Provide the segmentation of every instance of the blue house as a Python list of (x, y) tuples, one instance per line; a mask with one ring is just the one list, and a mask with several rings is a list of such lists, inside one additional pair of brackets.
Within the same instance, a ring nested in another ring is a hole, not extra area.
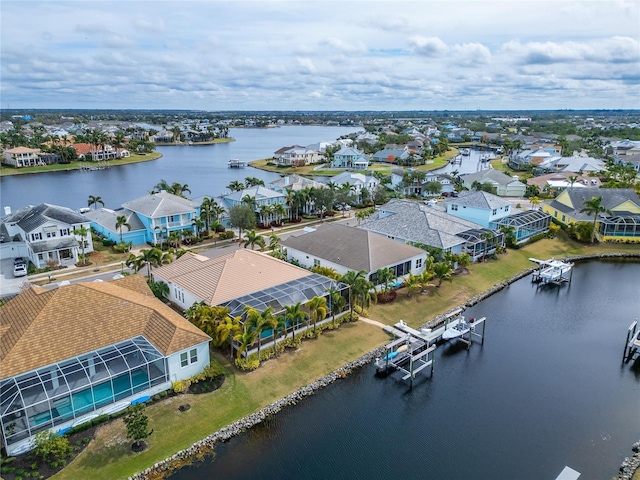
[(351, 168), (359, 170), (366, 170), (369, 164), (369, 160), (368, 156), (361, 152), (356, 148), (352, 147), (342, 147), (339, 151), (334, 154), (334, 158), (332, 163), (332, 167), (339, 168)]
[[(199, 204), (188, 199), (163, 191), (133, 200), (122, 205), (120, 210), (112, 210), (104, 208), (87, 212), (85, 216), (91, 220), (91, 226), (94, 230), (115, 242), (125, 241), (135, 245), (147, 243), (159, 244), (174, 231), (182, 231), (186, 229), (195, 232), (193, 222), (198, 215)], [(118, 216), (126, 216), (130, 229), (123, 227), (121, 232), (116, 226)]]
[[(274, 220), (281, 220), (273, 210), (268, 208), (279, 204), (284, 206), (288, 210), (288, 206), (286, 200), (286, 193), (274, 190), (261, 186), (255, 186), (220, 197), (219, 203), (225, 208), (227, 213), (231, 207), (248, 203), (245, 201), (250, 198), (253, 204), (254, 210), (263, 223), (266, 224)], [(229, 219), (226, 212), (221, 221), (226, 228), (229, 228)]]

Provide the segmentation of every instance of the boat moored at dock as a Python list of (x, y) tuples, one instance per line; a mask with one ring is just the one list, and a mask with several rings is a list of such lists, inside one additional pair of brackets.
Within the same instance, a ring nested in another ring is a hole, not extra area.
[(574, 264), (569, 262), (564, 262), (559, 260), (551, 259), (544, 261), (533, 258), (529, 258), (529, 260), (540, 265), (540, 266), (532, 275), (532, 281), (544, 284), (554, 284), (558, 285), (565, 282), (570, 282), (571, 278), (571, 274)]

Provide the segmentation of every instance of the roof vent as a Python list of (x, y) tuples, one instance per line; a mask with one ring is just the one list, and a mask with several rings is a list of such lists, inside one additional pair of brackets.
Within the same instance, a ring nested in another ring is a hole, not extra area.
[(9, 206), (5, 206), (4, 209), (4, 214), (6, 215), (10, 215), (11, 213), (11, 207)]

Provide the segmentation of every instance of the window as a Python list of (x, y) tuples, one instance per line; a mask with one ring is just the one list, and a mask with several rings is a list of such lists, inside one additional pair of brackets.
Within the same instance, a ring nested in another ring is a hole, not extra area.
[(42, 240), (42, 233), (34, 233), (31, 235), (32, 241)]
[(70, 228), (62, 228), (64, 229), (60, 229), (59, 234), (60, 232), (60, 236), (68, 236), (70, 234), (69, 229)]
[(47, 238), (51, 238), (56, 237), (56, 232), (47, 232), (47, 235), (46, 233)]
[(451, 206), (451, 210), (454, 211), (458, 211), (458, 205), (456, 204), (452, 204)]
[(496, 215), (497, 213), (497, 209), (493, 209), (492, 211), (492, 215)]
[(415, 268), (418, 269), (422, 267), (422, 258), (420, 258), (416, 260), (416, 263)]
[(186, 351), (181, 353), (180, 356), (180, 360), (181, 366), (182, 368), (186, 367), (190, 364), (197, 363), (198, 359), (197, 349), (193, 348), (195, 349), (192, 349), (187, 352)]
[(174, 293), (177, 301), (184, 303), (184, 291), (180, 288), (176, 286), (174, 289)]
[(320, 266), (320, 260), (318, 259), (314, 259), (314, 266)]

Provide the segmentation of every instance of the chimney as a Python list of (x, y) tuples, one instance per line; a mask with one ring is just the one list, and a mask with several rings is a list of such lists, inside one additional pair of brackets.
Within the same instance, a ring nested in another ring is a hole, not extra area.
[(9, 206), (5, 206), (4, 209), (4, 214), (6, 215), (10, 215), (11, 213), (11, 207)]

